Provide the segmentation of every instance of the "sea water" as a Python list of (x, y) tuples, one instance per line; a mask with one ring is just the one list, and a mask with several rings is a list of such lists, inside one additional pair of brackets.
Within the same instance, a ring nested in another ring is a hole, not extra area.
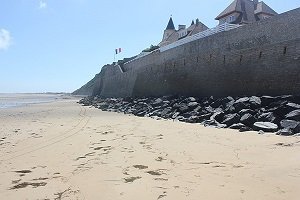
[(0, 109), (24, 106), (32, 104), (45, 103), (52, 102), (58, 99), (62, 98), (62, 96), (61, 94), (57, 95), (59, 94), (6, 94), (0, 93)]

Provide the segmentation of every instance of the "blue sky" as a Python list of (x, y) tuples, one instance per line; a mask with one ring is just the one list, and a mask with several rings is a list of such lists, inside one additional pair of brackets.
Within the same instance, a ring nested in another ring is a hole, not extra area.
[[(123, 51), (117, 58), (129, 57), (137, 54), (152, 44), (159, 43), (171, 13), (175, 24), (190, 24), (192, 20), (197, 18), (209, 27), (214, 27), (218, 23), (213, 19), (233, 1), (229, 0), (212, 0), (208, 1), (194, 0), (176, 1), (170, 0), (64, 0), (0, 0), (0, 93), (31, 92), (71, 92), (80, 87), (100, 72), (102, 65), (113, 62), (115, 48), (121, 47)], [(298, 0), (287, 0), (283, 1), (265, 0), (264, 2), (271, 6), (274, 10), (280, 13), (299, 7), (300, 3)]]

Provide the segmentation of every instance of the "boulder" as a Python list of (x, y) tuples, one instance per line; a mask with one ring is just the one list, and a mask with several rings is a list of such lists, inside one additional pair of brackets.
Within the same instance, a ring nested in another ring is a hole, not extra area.
[(249, 102), (250, 108), (255, 109), (260, 107), (261, 105), (261, 99), (260, 98), (255, 96), (251, 96), (249, 99)]
[(224, 112), (220, 111), (218, 111), (213, 114), (214, 118), (214, 120), (218, 121), (220, 124), (224, 119), (224, 114), (225, 116)]
[(242, 110), (243, 109), (248, 109), (249, 107), (249, 105), (244, 102), (242, 102), (238, 101), (240, 102), (235, 102), (231, 107), (231, 112), (236, 112), (236, 113)]
[(273, 112), (266, 112), (268, 113), (263, 113), (259, 115), (258, 114), (258, 119), (259, 121), (270, 122), (277, 122), (277, 119)]
[(224, 116), (224, 120), (223, 120), (222, 124), (227, 124), (225, 125), (230, 126), (234, 124), (239, 123), (240, 117), (237, 113), (233, 114), (228, 114)]
[(242, 97), (244, 98), (240, 98), (235, 101), (235, 103), (245, 103), (249, 102), (250, 98), (248, 97)]
[(194, 109), (195, 112), (199, 112), (200, 111), (202, 107), (200, 106), (198, 106), (195, 108)]
[(262, 96), (261, 99), (261, 103), (263, 107), (268, 106), (273, 102), (276, 101), (276, 97), (266, 96)]
[(186, 105), (190, 108), (188, 109), (193, 109), (197, 107), (198, 107), (199, 103), (198, 103), (194, 101), (189, 103)]
[(242, 128), (247, 127), (242, 123), (236, 123), (238, 124), (234, 124), (228, 127), (231, 129), (233, 129), (240, 130)]
[(278, 135), (287, 136), (289, 136), (294, 135), (293, 131), (291, 129), (287, 128), (279, 130), (276, 134)]
[(253, 128), (255, 131), (259, 131), (261, 130), (265, 132), (276, 132), (278, 130), (278, 126), (276, 124), (269, 122), (264, 122), (258, 121), (260, 122), (255, 122), (253, 126)]
[(196, 100), (197, 99), (193, 97), (189, 97), (188, 96), (187, 101), (191, 102), (195, 102)]
[(180, 114), (180, 112), (176, 112), (172, 115), (172, 119), (173, 119), (177, 118)]
[(239, 132), (242, 132), (253, 131), (253, 129), (247, 126), (243, 127), (242, 126), (239, 130)]
[(199, 116), (198, 115), (198, 120), (199, 122), (203, 122), (205, 120), (209, 120), (212, 115), (212, 113), (206, 113), (208, 114), (203, 114)]
[(245, 114), (249, 114), (254, 115), (256, 112), (250, 109), (243, 109), (241, 110), (237, 113), (241, 116), (243, 116)]
[(226, 128), (226, 125), (225, 124), (221, 124), (214, 120), (209, 120), (211, 119), (207, 120), (206, 120), (201, 123), (205, 126), (208, 126), (218, 128)]
[(185, 112), (189, 111), (189, 108), (186, 104), (182, 103), (181, 105), (180, 103), (179, 110), (181, 113), (185, 113)]
[(195, 115), (189, 117), (189, 119), (188, 117), (186, 121), (189, 123), (199, 123), (200, 121), (199, 120), (199, 116), (193, 116)]
[(215, 109), (210, 106), (206, 107), (203, 109), (209, 113), (214, 113), (215, 111)]
[(161, 117), (165, 118), (169, 118), (170, 114), (172, 110), (169, 106), (168, 108), (163, 109), (163, 111), (161, 113)]
[(299, 121), (300, 121), (300, 109), (296, 110), (295, 110), (287, 114), (286, 114), (285, 118), (288, 119)]
[(221, 105), (225, 105), (229, 103), (230, 102), (234, 102), (234, 99), (232, 97), (228, 96), (228, 97), (217, 99), (216, 101), (212, 102), (210, 106), (214, 108), (220, 107)]
[(163, 100), (160, 98), (159, 98), (155, 99), (155, 100), (152, 104), (152, 105), (157, 106), (163, 104)]
[(300, 122), (293, 120), (285, 120), (287, 119), (280, 121), (280, 127), (283, 128), (287, 128), (294, 129), (298, 126), (300, 125)]
[(251, 114), (249, 113), (244, 114), (240, 119), (240, 122), (248, 126), (252, 127), (252, 126), (256, 121), (255, 117)]
[(274, 109), (273, 112), (278, 115), (282, 117), (283, 117), (287, 114), (295, 110), (300, 109), (300, 105), (295, 103), (285, 103), (287, 104), (283, 104)]

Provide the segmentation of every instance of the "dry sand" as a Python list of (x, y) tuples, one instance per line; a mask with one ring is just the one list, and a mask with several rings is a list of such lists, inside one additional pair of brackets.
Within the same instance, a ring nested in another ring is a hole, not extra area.
[(77, 104), (75, 100), (64, 100), (57, 102), (4, 110), (0, 110), (0, 199), (6, 200), (13, 199), (84, 199), (91, 200), (95, 199), (112, 200), (122, 199), (127, 200), (141, 199), (145, 200), (206, 199), (265, 199), (300, 199), (300, 137), (282, 137), (271, 134), (259, 135), (255, 132), (243, 133), (227, 129), (205, 128), (198, 124), (189, 124), (167, 120), (157, 120), (101, 111), (97, 109), (84, 107)]

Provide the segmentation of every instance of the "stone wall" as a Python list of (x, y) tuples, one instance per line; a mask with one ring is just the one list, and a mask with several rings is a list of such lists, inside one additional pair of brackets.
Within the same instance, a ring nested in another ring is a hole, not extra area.
[(157, 96), (174, 94), (198, 96), (256, 95), (300, 94), (300, 26), (299, 22), (300, 16), (300, 10), (299, 8), (283, 14), (229, 31), (216, 34), (169, 50), (164, 52), (155, 52), (149, 55), (133, 61), (123, 66), (125, 71), (123, 74), (116, 66), (111, 66), (101, 72), (103, 74), (100, 86), (96, 90), (95, 94), (100, 94), (105, 97), (144, 96)]

